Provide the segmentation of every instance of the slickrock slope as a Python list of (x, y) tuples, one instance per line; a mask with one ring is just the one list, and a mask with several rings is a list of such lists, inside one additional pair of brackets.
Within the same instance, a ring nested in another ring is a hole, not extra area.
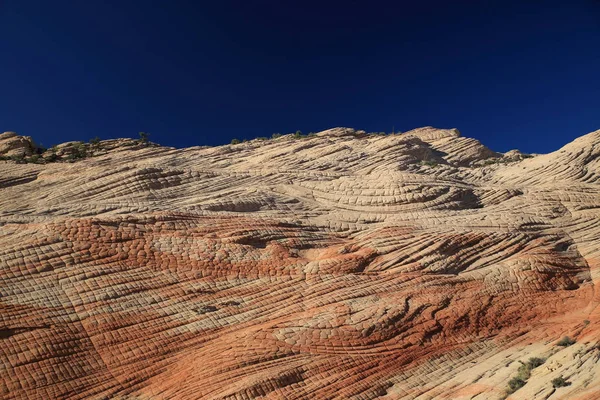
[[(478, 399), (599, 399), (600, 389), (600, 131), (590, 133), (552, 153), (530, 157), (515, 151), (502, 155), (457, 132), (429, 127), (386, 137), (338, 127), (301, 140), (290, 136), (211, 148), (178, 149), (140, 145), (132, 141), (103, 141), (95, 155), (72, 163), (22, 164), (0, 160), (0, 399)], [(519, 367), (535, 356), (546, 360), (523, 377)], [(0, 136), (0, 151), (31, 140)], [(562, 376), (570, 385), (554, 388), (551, 380)], [(505, 392), (518, 376), (522, 378), (513, 394)], [(576, 342), (569, 346), (556, 345), (566, 335)]]

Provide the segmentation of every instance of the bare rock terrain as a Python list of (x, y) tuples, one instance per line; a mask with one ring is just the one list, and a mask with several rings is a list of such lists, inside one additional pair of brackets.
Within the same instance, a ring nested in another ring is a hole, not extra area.
[[(18, 163), (6, 156), (0, 167), (0, 398), (7, 399), (541, 399), (600, 399), (600, 259), (600, 130), (585, 135), (551, 154), (498, 153), (452, 129), (425, 127), (401, 134), (381, 136), (339, 127), (298, 139), (291, 135), (224, 146), (177, 149), (125, 140), (103, 141), (94, 146), (66, 144), (35, 162)], [(0, 155), (35, 154), (32, 139), (7, 133), (0, 135)]]

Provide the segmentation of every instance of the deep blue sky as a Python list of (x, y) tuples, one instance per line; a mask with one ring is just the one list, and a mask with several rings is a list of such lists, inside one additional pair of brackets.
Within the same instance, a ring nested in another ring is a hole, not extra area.
[(47, 146), (69, 140), (137, 136), (138, 131), (150, 131), (152, 141), (176, 147), (227, 143), (234, 137), (242, 139), (301, 130), (305, 133), (345, 125), (370, 131), (406, 130), (425, 125), (459, 128), (464, 135), (479, 139), (497, 151), (515, 148), (530, 152), (551, 152), (576, 137), (600, 127), (600, 2), (591, 0), (503, 1), (200, 1), (0, 0), (0, 131), (13, 130), (32, 137)]

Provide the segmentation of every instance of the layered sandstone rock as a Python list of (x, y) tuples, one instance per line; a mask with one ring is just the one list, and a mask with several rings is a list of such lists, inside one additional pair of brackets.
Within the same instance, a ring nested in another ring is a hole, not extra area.
[(28, 156), (34, 153), (36, 148), (31, 138), (26, 136), (22, 136), (18, 135), (14, 132), (5, 132), (0, 134), (0, 156)]
[[(20, 164), (0, 160), (0, 397), (10, 399), (333, 399), (600, 399), (600, 293), (595, 285), (600, 282), (600, 131), (588, 134), (553, 153), (526, 158), (514, 152), (503, 156), (454, 131), (426, 127), (400, 135), (380, 136), (338, 127), (301, 140), (289, 135), (276, 139), (209, 148), (176, 149), (143, 145), (132, 140), (103, 141), (92, 156), (72, 163)], [(510, 380), (519, 376), (519, 367), (533, 357), (545, 358), (512, 394), (506, 393)], [(563, 376), (571, 385), (554, 388), (551, 380)], [(576, 342), (568, 347), (556, 345), (566, 335)]]

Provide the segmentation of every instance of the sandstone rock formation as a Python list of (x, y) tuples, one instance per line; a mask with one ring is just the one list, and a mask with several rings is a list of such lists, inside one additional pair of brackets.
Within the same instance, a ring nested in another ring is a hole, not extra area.
[(29, 137), (17, 135), (15, 132), (5, 132), (0, 134), (0, 156), (28, 156), (32, 154), (35, 150), (35, 146), (31, 138)]
[[(133, 141), (103, 141), (95, 155), (72, 163), (22, 164), (0, 160), (0, 397), (8, 399), (484, 399), (600, 399), (600, 210), (600, 131), (590, 133), (552, 153), (526, 158), (515, 151), (505, 155), (490, 150), (476, 140), (462, 137), (458, 131), (425, 128), (397, 135), (371, 135), (341, 127), (298, 140), (289, 135), (275, 139), (215, 147), (179, 149), (140, 145)], [(523, 374), (523, 364), (535, 356), (546, 361)], [(561, 377), (571, 384), (554, 388), (552, 380)], [(557, 345), (566, 335), (576, 343), (566, 346)]]

